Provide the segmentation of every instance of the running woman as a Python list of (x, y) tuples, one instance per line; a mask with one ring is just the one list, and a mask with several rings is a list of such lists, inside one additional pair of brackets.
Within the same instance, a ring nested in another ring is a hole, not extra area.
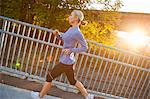
[[(88, 94), (87, 90), (85, 88), (81, 82), (77, 80), (76, 79), (74, 74), (74, 70), (75, 58), (74, 53), (84, 52), (88, 50), (87, 44), (80, 30), (79, 26), (85, 23), (83, 20), (84, 19), (84, 15), (83, 15), (82, 11), (78, 10), (73, 10), (71, 13), (70, 17), (69, 15), (69, 24), (72, 26), (61, 36), (57, 30), (56, 29), (53, 33), (58, 39), (62, 39), (63, 41), (64, 42), (62, 51), (59, 62), (52, 70), (53, 71), (49, 71), (46, 78), (46, 81), (40, 93), (31, 91), (31, 97), (34, 99), (40, 99), (44, 98), (44, 95), (46, 95), (48, 91), (52, 86), (52, 80), (59, 76), (63, 73), (65, 73), (71, 85), (73, 85), (77, 87), (78, 89), (82, 94), (85, 98), (86, 99), (93, 99), (94, 96), (92, 94)], [(80, 43), (81, 47), (77, 48), (75, 48), (76, 43)]]

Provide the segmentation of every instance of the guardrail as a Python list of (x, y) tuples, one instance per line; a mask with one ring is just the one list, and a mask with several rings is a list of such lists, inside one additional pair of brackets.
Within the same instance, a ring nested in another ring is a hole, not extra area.
[[(76, 65), (76, 75), (78, 79), (85, 85), (88, 91), (96, 95), (102, 95), (107, 97), (116, 98), (140, 98), (144, 99), (148, 98), (149, 87), (150, 61), (150, 57), (145, 56), (136, 54), (132, 52), (126, 51), (108, 46), (88, 40), (87, 40), (89, 47), (88, 51), (85, 53), (77, 53), (76, 56), (77, 61), (75, 65)], [(0, 29), (0, 43), (1, 41), (0, 50), (0, 65), (2, 70), (10, 73), (24, 76), (35, 79), (44, 81), (46, 77), (48, 70), (54, 67), (59, 60), (59, 56), (61, 52), (62, 46), (62, 42), (56, 39), (57, 38), (51, 34), (53, 30), (37, 26), (23, 22), (0, 16), (0, 20), (1, 24)], [(67, 87), (67, 88), (71, 88), (76, 89), (68, 84), (67, 80), (64, 75), (62, 75), (54, 81), (56, 84)], [(76, 45), (79, 46), (81, 45)]]

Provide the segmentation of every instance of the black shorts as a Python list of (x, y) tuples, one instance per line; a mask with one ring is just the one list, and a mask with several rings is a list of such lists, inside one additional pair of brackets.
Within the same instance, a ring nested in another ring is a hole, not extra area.
[(74, 74), (73, 65), (68, 65), (60, 63), (59, 63), (56, 65), (55, 66), (52, 70), (48, 72), (46, 79), (47, 82), (52, 82), (52, 80), (59, 76), (63, 73), (65, 73), (71, 85), (75, 85), (76, 83), (75, 75)]

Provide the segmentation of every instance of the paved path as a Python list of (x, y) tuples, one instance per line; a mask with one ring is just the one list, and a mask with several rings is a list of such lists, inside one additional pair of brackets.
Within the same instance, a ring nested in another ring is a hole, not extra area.
[[(30, 95), (30, 93), (31, 91), (24, 89), (18, 88), (16, 87), (3, 84), (0, 84), (0, 98), (3, 99), (32, 99)], [(57, 97), (52, 96), (48, 96), (48, 95), (44, 98), (47, 99), (62, 99)]]
[[(41, 83), (33, 81), (29, 81), (25, 79), (21, 79), (16, 77), (11, 76), (1, 73), (0, 74), (0, 84), (3, 84), (16, 87), (18, 88), (25, 89), (29, 91), (38, 91), (38, 93), (41, 89), (43, 85)], [(54, 85), (51, 89), (50, 91), (49, 89), (48, 95), (49, 95), (62, 98), (65, 99), (84, 99), (82, 95), (80, 94), (76, 94), (71, 92), (67, 92), (58, 88), (55, 86)], [(6, 98), (1, 98), (0, 96), (0, 99), (8, 99)], [(18, 99), (23, 99), (21, 98), (15, 98)], [(1, 88), (0, 91), (2, 91)], [(4, 92), (3, 96), (5, 94)], [(7, 95), (9, 94), (7, 93), (6, 93)], [(28, 99), (27, 97), (26, 99)]]

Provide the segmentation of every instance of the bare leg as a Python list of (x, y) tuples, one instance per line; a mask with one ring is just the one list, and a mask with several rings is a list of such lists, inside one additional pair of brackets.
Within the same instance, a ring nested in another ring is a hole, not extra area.
[(86, 90), (81, 82), (77, 81), (75, 85), (79, 90), (82, 94), (83, 95), (86, 97), (88, 96), (88, 94), (87, 90)]
[(47, 94), (47, 93), (52, 86), (52, 83), (50, 82), (45, 82), (44, 86), (43, 86), (41, 91), (39, 95), (41, 97), (42, 97)]

